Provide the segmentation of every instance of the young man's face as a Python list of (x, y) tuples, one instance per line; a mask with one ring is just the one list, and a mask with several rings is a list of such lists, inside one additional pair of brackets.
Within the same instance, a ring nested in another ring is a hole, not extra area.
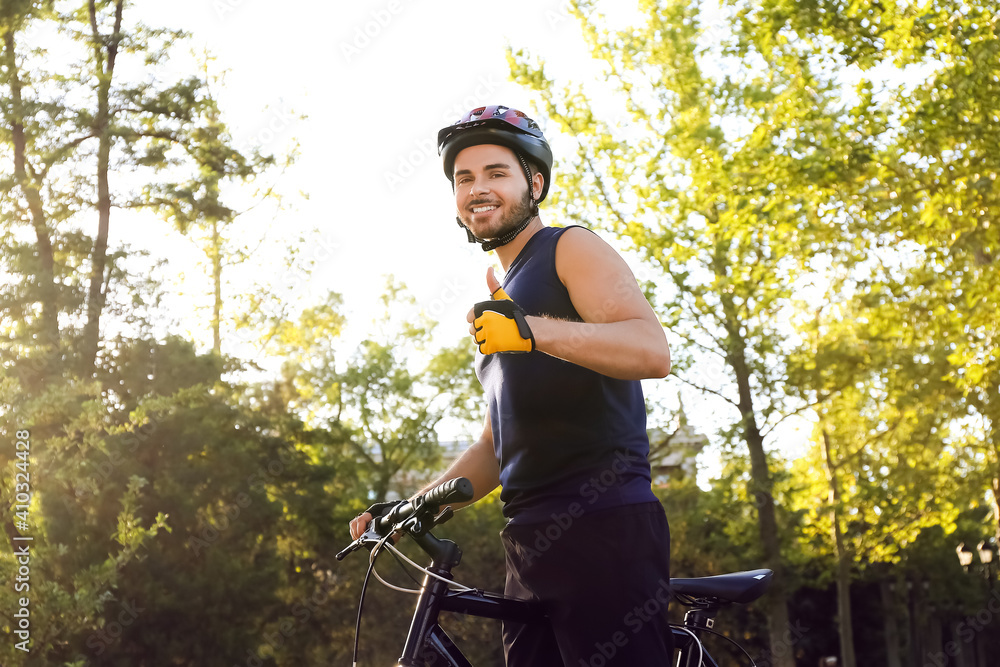
[[(480, 239), (495, 239), (514, 228), (531, 214), (531, 199), (525, 174), (520, 162), (514, 152), (503, 146), (484, 144), (465, 148), (455, 157), (454, 172), (456, 204), (460, 221)], [(538, 195), (541, 190), (542, 177), (537, 173), (532, 180)]]

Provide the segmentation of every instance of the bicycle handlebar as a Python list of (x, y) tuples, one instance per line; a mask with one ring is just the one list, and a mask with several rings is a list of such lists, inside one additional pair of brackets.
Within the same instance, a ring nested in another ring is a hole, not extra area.
[(464, 502), (472, 499), (474, 493), (472, 484), (467, 478), (461, 477), (447, 481), (412, 499), (398, 505), (385, 515), (374, 519), (373, 524), (375, 532), (381, 535), (387, 534), (395, 526), (403, 522), (419, 511), (426, 509), (436, 515), (441, 506), (453, 502)]
[(394, 530), (401, 528), (403, 523), (412, 517), (438, 514), (441, 506), (454, 502), (464, 502), (472, 499), (474, 495), (473, 485), (467, 478), (462, 477), (449, 480), (408, 501), (401, 502), (386, 514), (371, 521), (366, 532), (336, 556), (337, 560), (341, 560), (348, 554), (366, 544), (377, 542), (373, 537), (384, 538)]
[(474, 490), (471, 481), (463, 477), (459, 477), (445, 482), (438, 486), (433, 488), (423, 495), (424, 502), (431, 505), (441, 506), (451, 502), (465, 502), (471, 500), (474, 494)]

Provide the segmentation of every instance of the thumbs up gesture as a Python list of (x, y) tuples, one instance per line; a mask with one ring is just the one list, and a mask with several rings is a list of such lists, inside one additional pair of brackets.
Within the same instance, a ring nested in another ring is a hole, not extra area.
[(503, 290), (491, 266), (487, 273), (487, 285), (492, 296), (491, 300), (476, 303), (468, 317), (471, 324), (470, 331), (478, 344), (480, 352), (486, 355), (502, 352), (532, 352), (535, 348), (535, 340), (523, 311)]

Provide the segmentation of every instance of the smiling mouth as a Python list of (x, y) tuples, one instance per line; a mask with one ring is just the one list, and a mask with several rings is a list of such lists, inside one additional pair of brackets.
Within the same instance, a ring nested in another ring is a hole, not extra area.
[(472, 208), (472, 213), (477, 214), (490, 212), (499, 208), (495, 205), (486, 205), (482, 206), (477, 206)]

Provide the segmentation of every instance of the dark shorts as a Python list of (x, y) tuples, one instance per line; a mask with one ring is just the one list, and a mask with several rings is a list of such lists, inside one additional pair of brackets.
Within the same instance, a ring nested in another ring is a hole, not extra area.
[(507, 596), (542, 601), (550, 618), (549, 624), (504, 623), (503, 634), (507, 667), (602, 667), (623, 666), (634, 667), (670, 665), (672, 654), (672, 636), (665, 617), (669, 595), (669, 529), (663, 508), (658, 502), (618, 507), (580, 516), (554, 514), (550, 522), (524, 525), (510, 524), (500, 533), (506, 552), (507, 574), (505, 592)]

